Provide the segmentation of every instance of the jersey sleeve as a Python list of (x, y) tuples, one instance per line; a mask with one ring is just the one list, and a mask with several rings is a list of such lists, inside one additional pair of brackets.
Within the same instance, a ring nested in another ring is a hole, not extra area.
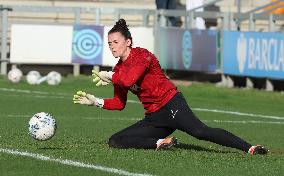
[(114, 73), (112, 77), (112, 80), (114, 84), (118, 84), (124, 87), (126, 87), (128, 88), (135, 84), (137, 81), (144, 73), (149, 67), (151, 63), (151, 59), (152, 59), (149, 54), (149, 52), (144, 51), (139, 53), (138, 53), (134, 56), (133, 60), (128, 67), (130, 68), (126, 70), (119, 70), (119, 71)]
[(126, 89), (124, 89), (118, 85), (114, 84), (114, 98), (104, 99), (104, 104), (103, 108), (105, 109), (112, 110), (120, 110), (124, 109), (125, 106), (127, 101), (127, 96), (128, 90)]

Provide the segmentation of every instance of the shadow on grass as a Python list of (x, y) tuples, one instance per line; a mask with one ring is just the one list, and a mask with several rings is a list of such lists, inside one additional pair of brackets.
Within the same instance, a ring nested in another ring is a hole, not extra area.
[(229, 151), (224, 151), (220, 150), (212, 149), (207, 148), (196, 145), (190, 144), (180, 143), (174, 146), (174, 147), (178, 149), (183, 149), (190, 150), (201, 151), (215, 153), (237, 153), (239, 152)]
[(284, 150), (282, 149), (270, 149), (270, 153), (274, 155), (284, 155)]
[[(212, 149), (196, 145), (192, 144), (178, 143), (169, 150), (170, 151), (174, 151), (174, 150), (170, 150), (173, 149), (173, 148), (186, 150), (199, 151), (203, 152), (220, 153), (225, 153), (223, 154), (229, 153), (233, 154), (234, 153), (241, 153), (241, 151), (224, 150), (220, 149), (221, 150), (216, 149)], [(100, 141), (93, 141), (90, 143), (99, 143), (97, 144), (102, 145), (107, 148), (121, 150), (127, 150), (132, 149), (134, 148), (113, 148), (108, 146), (108, 141), (106, 140), (102, 140)], [(144, 149), (135, 149), (133, 150), (146, 150)], [(153, 149), (148, 149), (151, 150)]]

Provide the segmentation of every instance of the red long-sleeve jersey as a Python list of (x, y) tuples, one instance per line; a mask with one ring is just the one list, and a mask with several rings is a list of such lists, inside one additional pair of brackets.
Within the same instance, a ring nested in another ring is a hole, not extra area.
[(127, 96), (128, 90), (137, 95), (139, 99), (142, 103), (144, 107), (146, 114), (154, 112), (161, 108), (177, 93), (177, 89), (174, 85), (165, 75), (162, 71), (159, 63), (156, 57), (152, 53), (147, 50), (143, 48), (132, 48), (130, 54), (124, 62), (120, 60), (113, 69), (114, 73), (112, 77), (112, 81), (114, 88), (114, 98), (110, 99), (104, 99), (104, 104), (103, 108), (111, 110), (120, 110), (124, 109), (127, 100)]

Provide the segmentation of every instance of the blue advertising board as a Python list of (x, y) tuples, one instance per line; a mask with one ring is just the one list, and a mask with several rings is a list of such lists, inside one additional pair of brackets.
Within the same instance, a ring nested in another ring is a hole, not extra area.
[(187, 30), (179, 28), (160, 28), (159, 32), (157, 50), (158, 48), (158, 58), (162, 68), (169, 69), (188, 71), (193, 71), (216, 72), (216, 61), (217, 53), (216, 48), (217, 32), (214, 30)]
[(104, 26), (82, 25), (75, 25), (74, 28), (73, 32), (72, 51), (72, 63), (76, 63), (94, 65), (101, 65), (102, 63), (103, 47)]
[(284, 34), (279, 33), (265, 32), (233, 32), (225, 31), (223, 37), (223, 72), (226, 74), (238, 75), (243, 76), (260, 77), (265, 78), (284, 79)]

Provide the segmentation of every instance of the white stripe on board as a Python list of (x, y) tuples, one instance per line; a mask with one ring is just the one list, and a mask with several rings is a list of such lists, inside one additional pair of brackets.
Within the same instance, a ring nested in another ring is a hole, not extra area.
[(111, 173), (128, 176), (151, 176), (153, 175), (146, 174), (132, 173), (124, 170), (107, 167), (80, 162), (77, 161), (67, 160), (58, 159), (46, 156), (39, 154), (26, 152), (22, 152), (15, 150), (0, 148), (0, 152), (10, 154), (19, 156), (23, 156), (32, 158), (45, 161), (49, 161), (58, 163), (66, 165), (79, 167), (86, 168), (103, 171), (106, 172)]
[[(191, 108), (192, 110), (197, 111), (206, 112), (210, 112), (219, 113), (236, 115), (241, 116), (259, 117), (262, 118), (271, 119), (284, 120), (284, 117), (279, 116), (275, 116), (258, 114), (249, 113), (245, 113), (234, 111), (229, 111), (214, 109), (195, 108)], [(34, 91), (17, 89), (1, 88), (0, 87), (0, 91), (4, 91), (15, 92), (26, 93), (39, 94), (42, 96), (34, 96), (37, 98), (66, 98), (73, 97), (69, 94), (65, 93), (52, 93), (40, 91)], [(140, 103), (139, 101), (131, 100), (127, 100), (127, 102), (132, 103)], [(53, 97), (48, 95), (59, 95), (59, 96)], [(62, 97), (59, 97), (60, 95)], [(48, 96), (43, 96), (46, 95)]]

